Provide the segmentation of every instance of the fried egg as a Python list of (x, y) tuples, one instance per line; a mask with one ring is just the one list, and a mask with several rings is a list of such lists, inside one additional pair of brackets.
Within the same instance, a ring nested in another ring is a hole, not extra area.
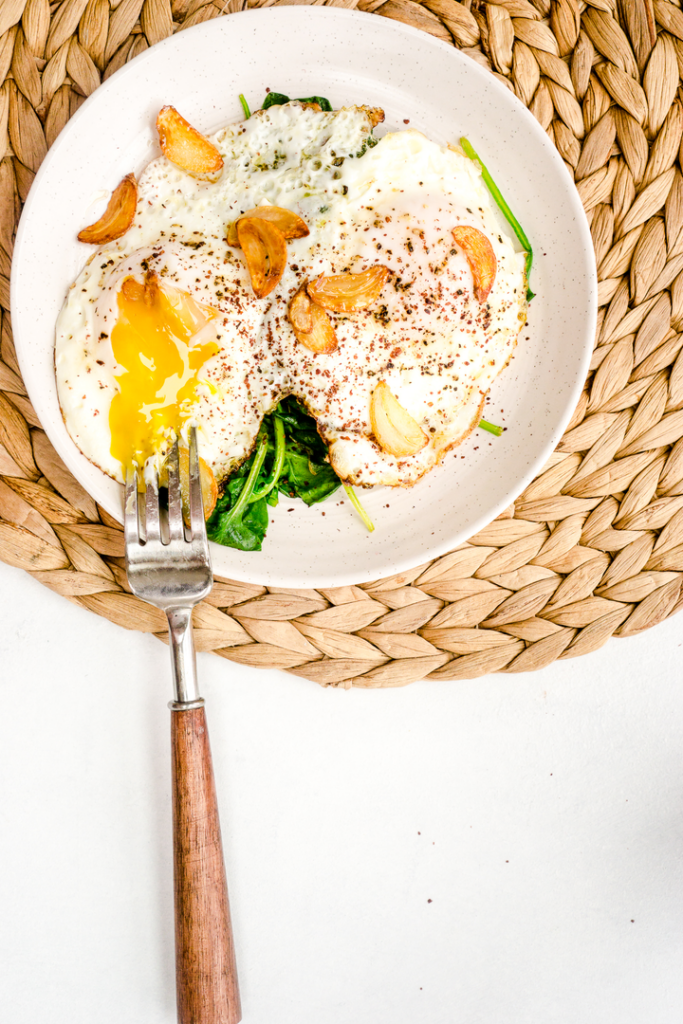
[[(475, 428), (489, 387), (510, 359), (527, 314), (524, 260), (498, 219), (478, 168), (459, 150), (437, 145), (412, 128), (373, 139), (371, 114), (363, 107), (326, 113), (291, 103), (258, 112), (245, 122), (227, 126), (210, 138), (224, 159), (218, 181), (197, 180), (162, 157), (152, 162), (140, 178), (135, 221), (123, 237), (94, 253), (69, 291), (56, 327), (56, 372), (60, 403), (67, 428), (81, 451), (105, 472), (121, 482), (129, 464), (162, 463), (176, 436), (198, 426), (201, 453), (220, 482), (251, 453), (262, 418), (290, 393), (305, 403), (329, 449), (330, 462), (343, 481), (360, 485), (411, 486)], [(289, 302), (301, 285), (322, 275), (360, 272), (379, 263), (390, 271), (378, 301), (363, 311), (330, 315), (339, 344), (334, 352), (315, 354), (299, 342), (286, 316)], [(242, 250), (226, 244), (226, 226), (246, 211), (269, 203), (295, 212), (305, 220), (310, 234), (287, 242), (287, 266), (276, 288), (265, 299), (255, 297)], [(371, 431), (371, 394), (382, 380), (426, 435), (427, 441), (417, 454), (396, 456), (384, 451)], [(451, 232), (459, 226), (474, 227), (488, 238), (496, 257), (496, 279), (485, 301), (476, 298), (472, 270)]]

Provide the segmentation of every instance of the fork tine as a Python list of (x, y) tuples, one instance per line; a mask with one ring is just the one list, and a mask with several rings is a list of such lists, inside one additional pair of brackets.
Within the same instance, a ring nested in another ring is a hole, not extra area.
[(198, 453), (196, 427), (192, 426), (190, 430), (189, 441), (189, 482), (190, 516), (192, 539), (206, 538), (206, 526), (204, 516)]
[(126, 473), (124, 515), (124, 531), (126, 547), (139, 543), (138, 492), (138, 480), (137, 469), (132, 466), (128, 466)]
[(184, 540), (183, 514), (182, 505), (179, 460), (179, 447), (177, 439), (167, 458), (168, 476), (168, 513), (169, 535), (170, 540)]
[(145, 536), (146, 542), (160, 541), (161, 537), (160, 528), (158, 484), (158, 477), (155, 469), (151, 469), (147, 475), (148, 476), (146, 488), (145, 505)]

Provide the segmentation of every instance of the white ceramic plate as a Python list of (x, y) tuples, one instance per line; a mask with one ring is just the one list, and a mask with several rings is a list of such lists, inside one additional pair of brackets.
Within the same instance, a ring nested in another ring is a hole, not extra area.
[(532, 282), (536, 295), (513, 362), (494, 384), (484, 416), (508, 428), (500, 439), (479, 430), (412, 490), (377, 488), (360, 494), (377, 529), (370, 535), (340, 493), (309, 509), (302, 502), (283, 500), (271, 513), (271, 522), (262, 553), (245, 553), (212, 545), (215, 573), (261, 584), (289, 587), (336, 586), (366, 581), (406, 570), (455, 547), (493, 519), (524, 489), (552, 452), (576, 404), (588, 367), (594, 331), (597, 292), (590, 234), (577, 193), (555, 149), (534, 118), (508, 90), (470, 59), (429, 35), (389, 19), (339, 9), (309, 6), (255, 10), (224, 17), (185, 31), (146, 51), (106, 82), (69, 121), (45, 159), (25, 205), (14, 251), (11, 296), (14, 334), (23, 376), (32, 402), (56, 450), (86, 489), (116, 518), (122, 519), (121, 489), (82, 456), (69, 437), (60, 415), (53, 368), (54, 327), (64, 296), (91, 252), (76, 241), (77, 230), (101, 214), (104, 196), (128, 171), (138, 172), (159, 153), (154, 123), (159, 107), (170, 102), (205, 133), (242, 118), (238, 95), (243, 92), (255, 109), (269, 88), (294, 96), (324, 94), (334, 105), (367, 104), (385, 108), (384, 130), (401, 129), (406, 122), (444, 145), (466, 134), (494, 176), (536, 250)]

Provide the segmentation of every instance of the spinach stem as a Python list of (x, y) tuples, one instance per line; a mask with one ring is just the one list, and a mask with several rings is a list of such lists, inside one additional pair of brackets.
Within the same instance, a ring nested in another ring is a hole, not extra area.
[(483, 419), (478, 424), (479, 428), (483, 429), (493, 434), (498, 437), (502, 435), (504, 428), (501, 426), (493, 424)]
[(373, 532), (375, 528), (367, 513), (362, 506), (352, 486), (346, 484), (342, 484), (352, 504), (356, 510), (369, 532)]
[(531, 301), (534, 295), (529, 286), (533, 257), (533, 251), (530, 243), (523, 229), (485, 166), (469, 141), (466, 137), (461, 137), (460, 142), (465, 154), (479, 165), (485, 182), (495, 201), (511, 227), (526, 253), (525, 260), (525, 269), (527, 281), (527, 300)]
[(239, 94), (239, 99), (243, 109), (246, 120), (251, 117), (249, 106), (243, 94)]
[(275, 454), (273, 466), (269, 477), (259, 490), (254, 490), (249, 499), (250, 504), (266, 496), (274, 488), (278, 481), (284, 465), (286, 448), (285, 441), (285, 431), (282, 419), (278, 416), (274, 414)]
[(251, 468), (239, 496), (238, 500), (234, 506), (229, 512), (224, 522), (225, 526), (241, 516), (249, 501), (253, 488), (266, 456), (268, 444), (268, 440), (266, 435), (262, 435), (260, 445), (255, 454)]

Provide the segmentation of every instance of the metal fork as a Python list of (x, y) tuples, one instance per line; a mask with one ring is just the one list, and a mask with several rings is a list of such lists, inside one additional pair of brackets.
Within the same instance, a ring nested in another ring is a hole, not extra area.
[(189, 448), (189, 527), (184, 526), (177, 442), (168, 458), (168, 515), (159, 506), (159, 480), (147, 470), (144, 509), (139, 508), (138, 473), (133, 468), (127, 472), (124, 523), (128, 582), (135, 596), (165, 611), (168, 619), (174, 683), (174, 700), (170, 702), (172, 738), (175, 933), (178, 1018), (180, 1024), (235, 1024), (242, 1019), (214, 778), (203, 700), (199, 695), (192, 630), (192, 608), (211, 592), (212, 576), (201, 491), (196, 432), (192, 427)]

